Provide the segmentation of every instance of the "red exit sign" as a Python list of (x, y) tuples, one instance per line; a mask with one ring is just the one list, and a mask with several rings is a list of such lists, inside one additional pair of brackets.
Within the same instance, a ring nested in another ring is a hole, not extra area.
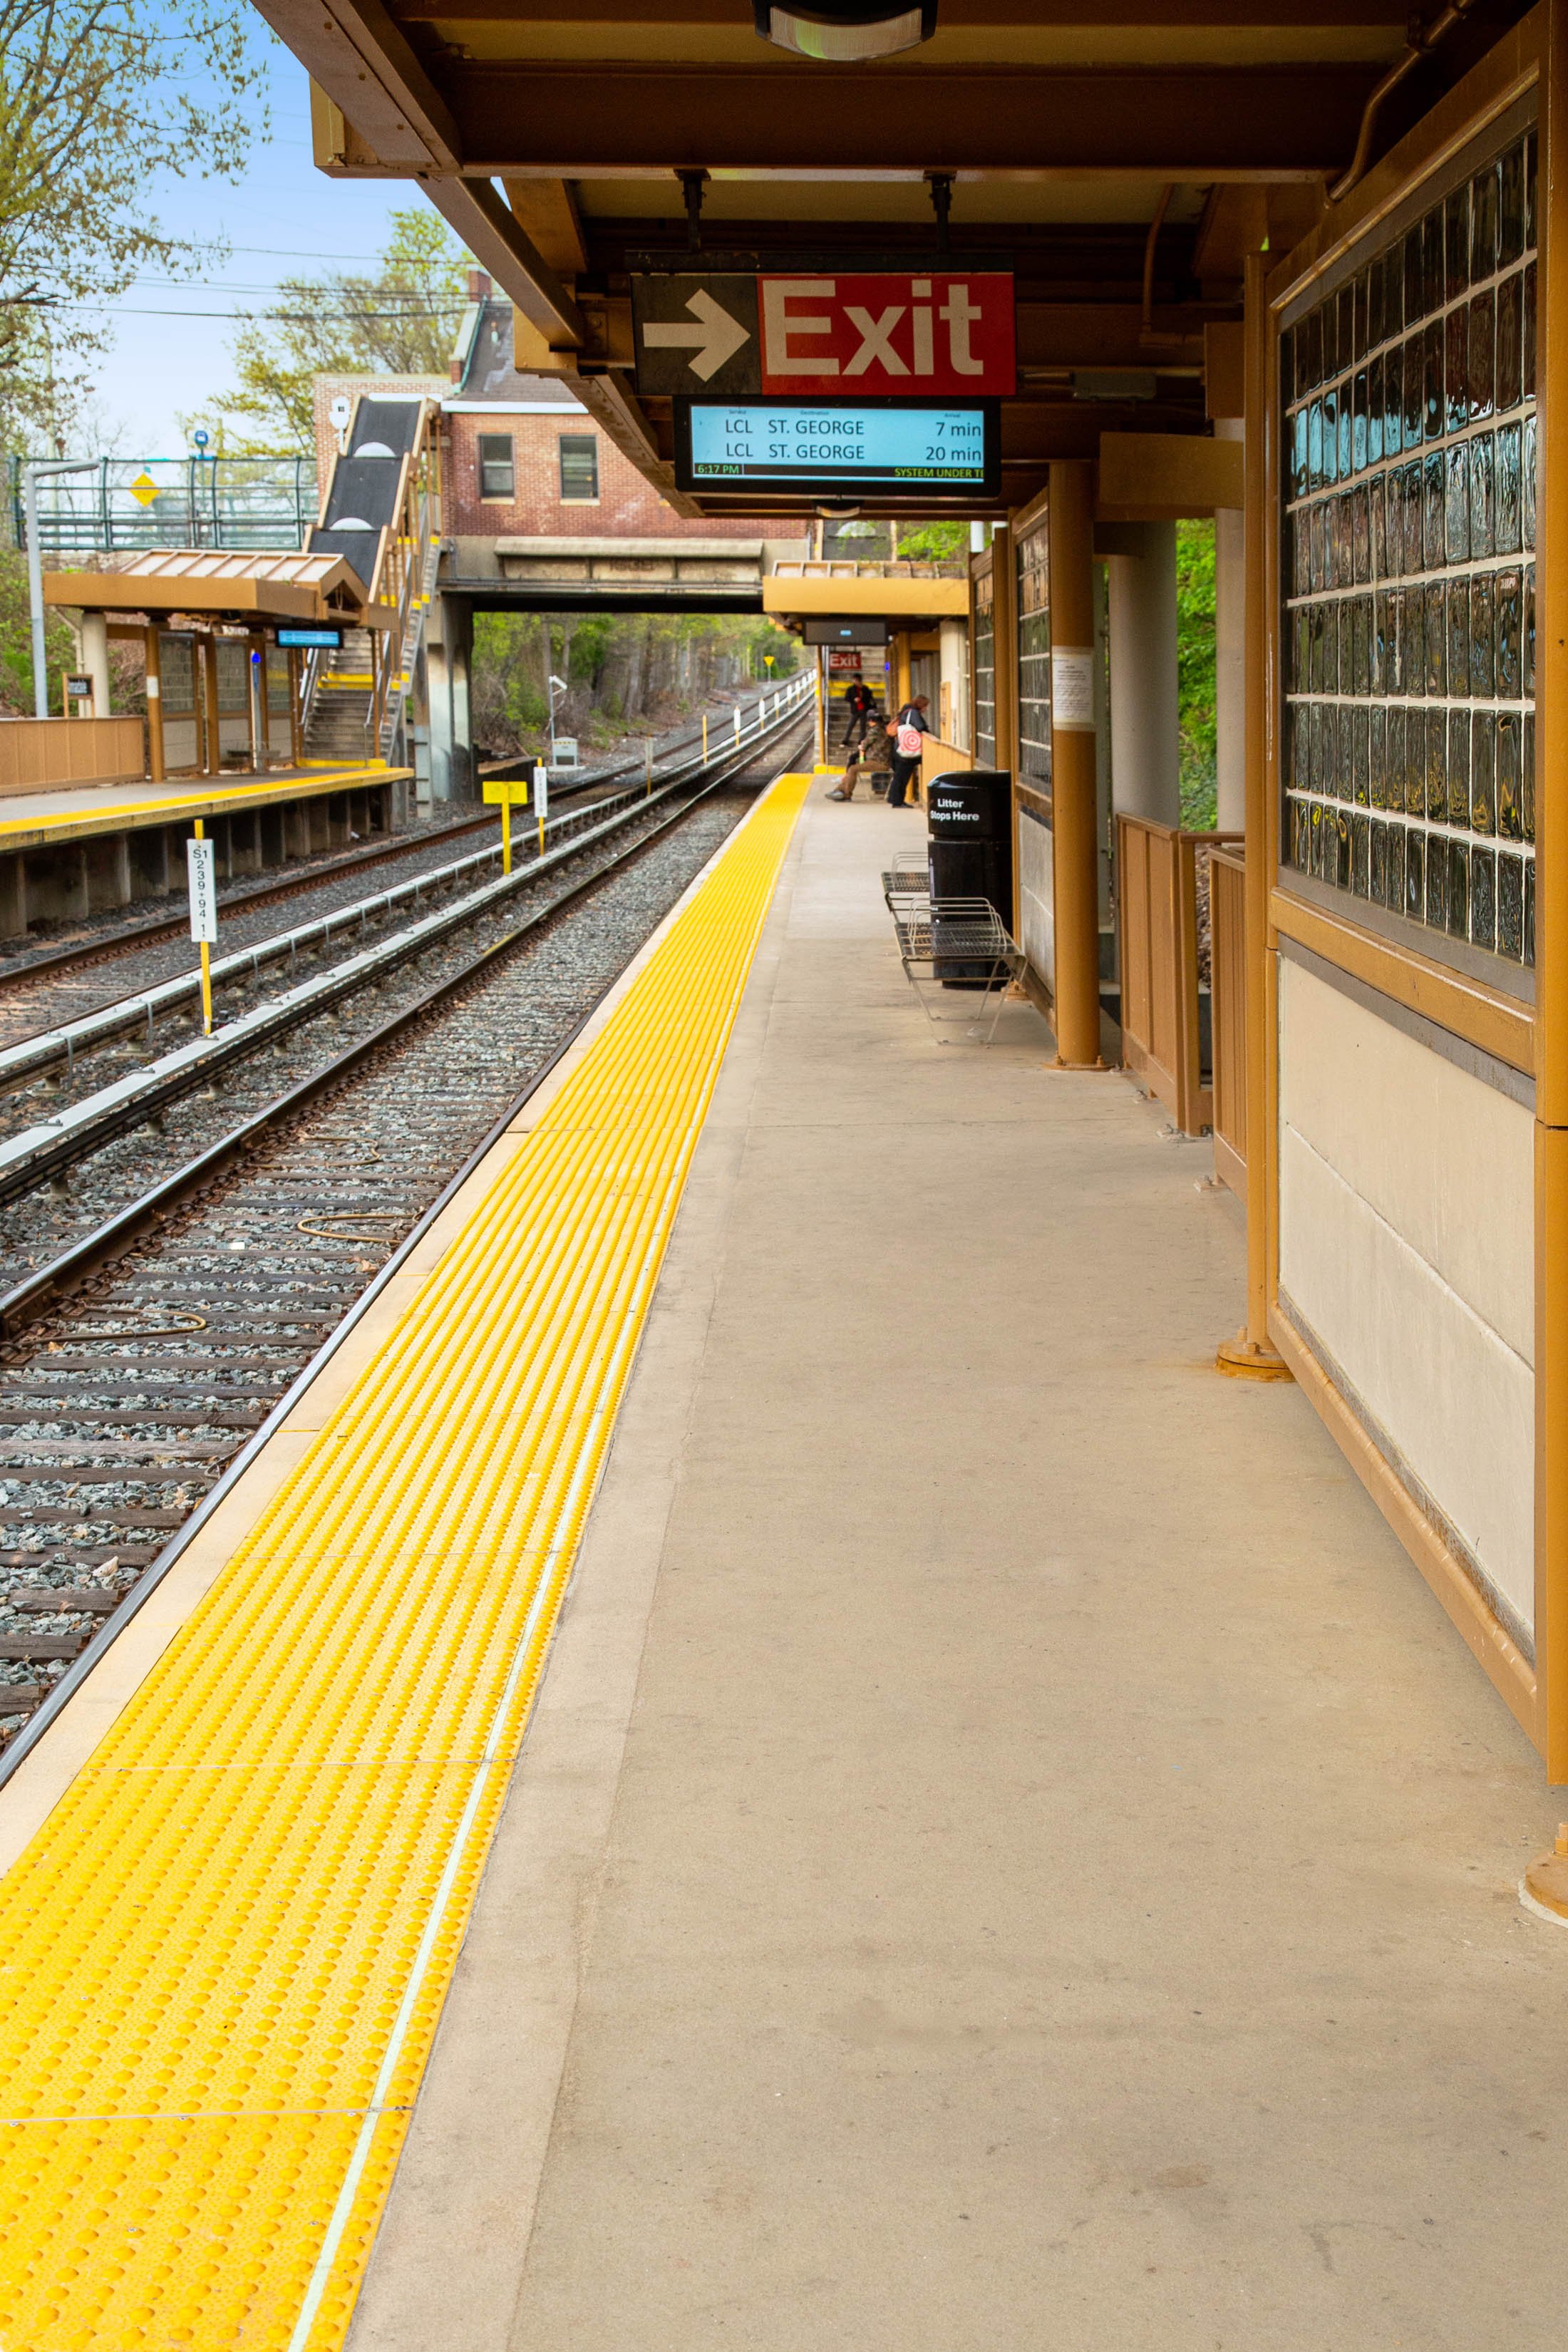
[(1007, 273), (958, 274), (924, 273), (826, 276), (761, 276), (758, 280), (762, 388), (763, 394), (827, 395), (1011, 394), (1016, 389), (1014, 280)]
[(1016, 388), (1014, 280), (1011, 273), (927, 270), (853, 273), (668, 273), (632, 276), (637, 388), (644, 394), (789, 396), (834, 404), (865, 398), (979, 397), (1012, 394)]

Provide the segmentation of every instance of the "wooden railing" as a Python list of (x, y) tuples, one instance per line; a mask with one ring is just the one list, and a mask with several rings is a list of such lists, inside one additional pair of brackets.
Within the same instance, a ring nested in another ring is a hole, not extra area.
[(1210, 857), (1211, 1000), (1213, 1051), (1213, 1142), (1215, 1176), (1241, 1199), (1246, 1197), (1246, 1044), (1245, 858), (1238, 849), (1215, 848)]
[(773, 565), (774, 577), (801, 579), (840, 578), (930, 579), (952, 577), (963, 578), (967, 572), (967, 558), (926, 562), (898, 559), (868, 561), (837, 558), (780, 559)]
[(1117, 892), (1121, 957), (1121, 1003), (1124, 1061), (1165, 1103), (1180, 1133), (1201, 1135), (1213, 1125), (1213, 1096), (1204, 1047), (1204, 990), (1200, 975), (1199, 900), (1206, 895), (1206, 874), (1200, 883), (1199, 858), (1206, 868), (1213, 848), (1238, 838), (1233, 835), (1189, 833), (1124, 815), (1118, 819)]
[(0, 719), (0, 795), (61, 788), (82, 782), (141, 779), (147, 769), (144, 724), (139, 716)]
[(931, 780), (936, 776), (953, 771), (968, 772), (973, 765), (973, 755), (944, 740), (934, 733), (923, 739), (920, 782), (921, 801), (926, 799)]

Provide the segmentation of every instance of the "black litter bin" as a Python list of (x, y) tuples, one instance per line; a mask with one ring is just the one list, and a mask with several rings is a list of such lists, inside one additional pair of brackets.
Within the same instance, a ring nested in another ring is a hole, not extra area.
[[(994, 908), (1005, 928), (1011, 928), (1013, 890), (1013, 828), (1011, 775), (1005, 771), (944, 772), (928, 784), (929, 879), (931, 900), (984, 899)], [(946, 959), (937, 973), (945, 984), (976, 984), (989, 977), (990, 967), (953, 961), (949, 971)]]

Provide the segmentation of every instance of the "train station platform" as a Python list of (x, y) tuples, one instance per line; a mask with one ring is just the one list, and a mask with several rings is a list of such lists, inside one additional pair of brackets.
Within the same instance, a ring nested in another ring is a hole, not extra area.
[(264, 872), (287, 861), (399, 830), (406, 816), (413, 770), (364, 762), (167, 781), (88, 781), (0, 795), (0, 939), (19, 939), (39, 921), (70, 922), (184, 889), (184, 844), (195, 819), (205, 821), (214, 840), (220, 879)]
[(12, 793), (0, 800), (0, 853), (26, 850), (200, 818), (208, 820), (353, 790), (375, 789), (412, 780), (413, 771), (376, 762), (331, 768), (273, 769), (264, 775), (169, 780), (163, 782), (87, 781), (46, 790)]
[(1556, 2345), (1564, 2057), (1549, 2027), (1568, 1979), (1568, 1938), (1521, 1910), (1514, 1887), (1547, 1828), (1535, 1756), (1296, 1389), (1217, 1379), (1213, 1346), (1236, 1319), (1243, 1241), (1205, 1162), (1118, 1074), (1058, 1073), (1033, 1006), (1009, 1004), (992, 1046), (941, 1045), (900, 976), (877, 876), (919, 818), (826, 803), (803, 777), (764, 798), (384, 1290), (106, 1664), (0, 1796), (0, 2342), (37, 2348), (169, 2344), (392, 2352), (936, 2351), (1185, 2352)]

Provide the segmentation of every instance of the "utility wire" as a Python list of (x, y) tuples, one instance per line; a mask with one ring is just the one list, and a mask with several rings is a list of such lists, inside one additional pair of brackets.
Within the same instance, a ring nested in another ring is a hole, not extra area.
[(459, 319), (468, 305), (459, 302), (447, 306), (417, 308), (411, 305), (385, 310), (367, 310), (350, 304), (332, 310), (313, 312), (203, 310), (142, 307), (109, 303), (56, 300), (47, 297), (15, 298), (17, 307), (45, 307), (111, 315), (221, 320), (228, 322), (317, 325), (352, 321), (395, 320), (412, 321), (423, 319)]

